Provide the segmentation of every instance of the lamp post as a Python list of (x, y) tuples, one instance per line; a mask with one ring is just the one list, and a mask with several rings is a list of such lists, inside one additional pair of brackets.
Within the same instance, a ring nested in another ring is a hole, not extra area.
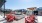
[(5, 17), (5, 0), (4, 1), (4, 19)]
[(4, 4), (4, 19), (5, 17), (5, 2)]

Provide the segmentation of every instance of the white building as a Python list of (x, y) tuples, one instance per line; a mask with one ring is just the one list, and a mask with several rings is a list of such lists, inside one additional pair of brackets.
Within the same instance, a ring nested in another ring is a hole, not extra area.
[(34, 12), (33, 11), (37, 9), (36, 7), (30, 7), (32, 8), (27, 8), (27, 14), (30, 15)]
[(42, 15), (42, 7), (40, 7), (36, 10), (38, 10), (38, 15)]

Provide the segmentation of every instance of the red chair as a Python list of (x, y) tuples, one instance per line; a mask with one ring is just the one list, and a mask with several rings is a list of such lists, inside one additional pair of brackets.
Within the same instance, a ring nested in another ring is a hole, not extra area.
[(7, 14), (6, 20), (9, 22), (13, 21), (15, 18), (16, 17), (11, 14)]
[(34, 23), (35, 21), (35, 16), (33, 15), (28, 16), (30, 17), (25, 18), (25, 23)]

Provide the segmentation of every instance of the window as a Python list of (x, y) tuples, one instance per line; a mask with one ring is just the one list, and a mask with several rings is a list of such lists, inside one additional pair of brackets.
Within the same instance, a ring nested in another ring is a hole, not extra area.
[(34, 11), (34, 15), (38, 15), (38, 11)]

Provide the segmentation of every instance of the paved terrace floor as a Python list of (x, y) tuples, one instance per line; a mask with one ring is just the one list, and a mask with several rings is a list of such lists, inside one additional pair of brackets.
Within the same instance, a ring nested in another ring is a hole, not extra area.
[(22, 19), (18, 21), (14, 21), (11, 23), (25, 23), (25, 18)]

